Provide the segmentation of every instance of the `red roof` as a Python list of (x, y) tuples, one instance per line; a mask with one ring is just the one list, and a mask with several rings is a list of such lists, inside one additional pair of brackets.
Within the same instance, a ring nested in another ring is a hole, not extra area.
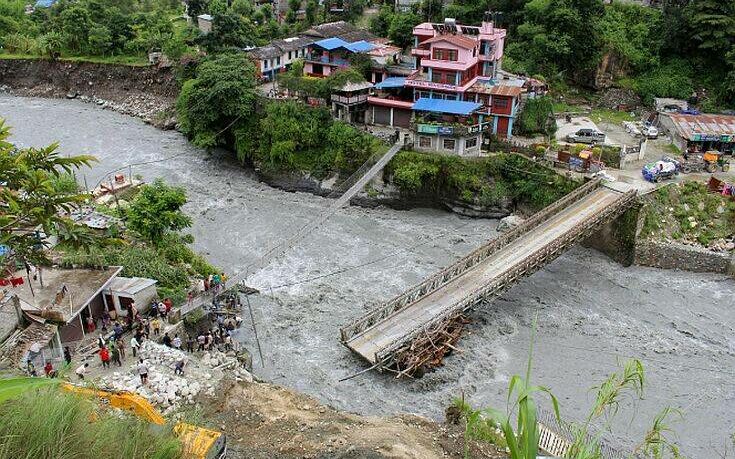
[(435, 42), (445, 41), (451, 43), (464, 49), (472, 49), (477, 46), (478, 42), (470, 38), (460, 35), (439, 35), (420, 43), (422, 44), (437, 43)]
[(523, 91), (521, 87), (516, 86), (504, 85), (496, 85), (492, 86), (489, 92), (492, 95), (512, 97), (516, 97), (520, 96)]

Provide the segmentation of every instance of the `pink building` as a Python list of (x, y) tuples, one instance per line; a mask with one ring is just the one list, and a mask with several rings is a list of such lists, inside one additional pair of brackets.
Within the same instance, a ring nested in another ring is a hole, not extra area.
[(413, 28), (415, 47), (410, 51), (415, 60), (415, 70), (405, 78), (390, 78), (374, 85), (378, 93), (369, 99), (368, 122), (399, 127), (414, 127), (416, 131), (416, 148), (465, 155), (479, 154), (483, 132), (490, 132), (500, 137), (511, 138), (514, 121), (520, 106), (522, 87), (514, 85), (501, 84), (497, 78), (502, 62), (506, 30), (495, 27), (490, 14), (486, 14), (481, 26), (458, 25), (453, 19), (446, 19), (444, 23), (422, 23)]

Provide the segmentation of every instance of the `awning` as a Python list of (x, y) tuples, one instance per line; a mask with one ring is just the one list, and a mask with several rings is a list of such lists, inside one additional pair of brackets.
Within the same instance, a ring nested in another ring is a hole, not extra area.
[(473, 102), (447, 100), (427, 98), (419, 98), (413, 106), (413, 111), (423, 111), (443, 113), (459, 115), (468, 115), (482, 106), (482, 104)]
[(339, 38), (333, 37), (314, 42), (314, 46), (315, 45), (330, 51), (342, 47), (346, 47), (349, 43)]
[(390, 77), (375, 85), (376, 89), (400, 88), (405, 86), (405, 77)]

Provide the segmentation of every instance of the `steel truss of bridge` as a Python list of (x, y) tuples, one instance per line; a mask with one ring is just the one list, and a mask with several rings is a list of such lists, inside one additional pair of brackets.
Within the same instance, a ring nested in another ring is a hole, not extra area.
[(602, 225), (615, 219), (635, 203), (637, 191), (619, 191), (603, 184), (599, 178), (588, 182), (566, 196), (535, 214), (520, 225), (483, 245), (458, 261), (368, 313), (340, 330), (341, 342), (376, 368), (395, 372), (398, 377), (415, 373), (439, 364), (444, 356), (454, 350), (466, 321), (462, 314), (480, 303), (492, 300), (523, 278), (542, 268), (579, 241), (589, 236)]

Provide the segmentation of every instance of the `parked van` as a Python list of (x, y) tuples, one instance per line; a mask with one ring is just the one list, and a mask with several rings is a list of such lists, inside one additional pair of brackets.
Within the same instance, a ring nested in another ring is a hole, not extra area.
[(604, 143), (605, 139), (605, 134), (598, 131), (594, 129), (586, 128), (582, 128), (584, 129), (579, 129), (576, 133), (567, 135), (566, 140), (571, 143), (580, 143), (593, 144)]

